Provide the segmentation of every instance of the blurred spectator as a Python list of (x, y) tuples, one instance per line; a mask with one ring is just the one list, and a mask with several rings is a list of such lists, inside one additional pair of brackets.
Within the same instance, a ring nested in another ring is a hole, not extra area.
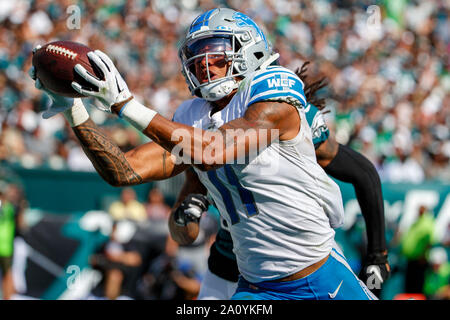
[(120, 196), (120, 200), (113, 202), (109, 208), (109, 212), (114, 221), (118, 221), (126, 219), (142, 222), (146, 220), (147, 216), (146, 211), (144, 205), (137, 201), (136, 196), (134, 189), (127, 187), (128, 188), (123, 188)]
[(192, 300), (196, 298), (200, 290), (201, 276), (193, 265), (187, 261), (179, 261), (177, 257), (178, 244), (167, 235), (166, 247), (164, 253), (152, 261), (147, 271), (142, 278), (139, 289), (143, 298), (150, 300)]
[[(230, 0), (192, 1), (90, 1), (86, 2), (67, 0), (57, 2), (20, 0), (11, 2), (3, 1), (0, 10), (0, 161), (6, 161), (28, 167), (48, 166), (55, 169), (94, 170), (70, 134), (62, 137), (61, 133), (68, 129), (61, 115), (48, 120), (41, 120), (41, 114), (49, 102), (48, 98), (35, 89), (26, 73), (31, 63), (30, 54), (33, 46), (59, 39), (75, 40), (105, 51), (115, 61), (134, 95), (146, 105), (152, 105), (163, 115), (170, 118), (182, 100), (190, 97), (177, 55), (177, 45), (194, 17), (201, 12), (216, 6), (227, 6), (243, 11), (265, 26), (267, 35), (281, 55), (280, 62), (293, 70), (306, 60), (313, 61), (311, 78), (326, 76), (331, 83), (326, 93), (328, 107), (332, 112), (330, 120), (338, 141), (361, 151), (378, 166), (383, 181), (421, 182), (425, 179), (450, 180), (450, 78), (449, 73), (450, 5), (448, 1), (406, 1), (394, 6), (389, 1), (359, 2), (338, 1), (252, 0), (245, 2)], [(113, 128), (117, 135), (112, 139), (126, 150), (148, 139), (112, 115), (100, 113), (90, 107), (91, 117), (106, 129)], [(75, 3), (81, 10), (80, 28), (68, 28), (66, 8)]]
[(201, 280), (207, 266), (207, 258), (210, 246), (214, 239), (218, 226), (217, 216), (215, 212), (206, 211), (203, 215), (200, 221), (200, 230), (198, 238), (193, 244), (186, 246), (180, 246), (167, 234), (165, 252), (151, 263), (147, 273), (143, 277), (140, 288), (144, 298), (154, 300), (188, 300), (195, 299), (199, 293)]
[(170, 214), (170, 208), (165, 202), (164, 195), (158, 188), (154, 188), (149, 191), (148, 196), (148, 200), (145, 206), (147, 214), (148, 219), (155, 222), (162, 221), (166, 223)]
[(8, 200), (13, 206), (15, 215), (14, 214), (15, 220), (14, 218), (15, 226), (15, 231), (14, 236), (21, 236), (25, 232), (28, 227), (25, 220), (25, 211), (28, 207), (28, 202), (25, 197), (23, 190), (17, 185), (11, 182), (6, 189), (6, 196)]
[(405, 293), (423, 293), (424, 280), (425, 276), (425, 272), (428, 267), (427, 254), (432, 244), (435, 221), (433, 214), (424, 206), (420, 206), (417, 220), (415, 221), (402, 237), (401, 244), (402, 254), (406, 257), (407, 261), (405, 280)]
[(425, 277), (424, 292), (428, 299), (441, 300), (450, 300), (450, 264), (447, 253), (444, 247), (435, 247), (430, 250), (429, 256), (430, 268), (426, 272)]
[(15, 222), (15, 212), (13, 204), (9, 200), (6, 193), (8, 187), (7, 184), (0, 180), (0, 268), (2, 283), (2, 295), (4, 300), (9, 300), (15, 292), (12, 271), (12, 266), (14, 246)]
[[(129, 281), (142, 263), (142, 258), (138, 250), (133, 247), (133, 243), (129, 241), (130, 239), (122, 240), (117, 230), (119, 222), (115, 222), (113, 225), (109, 240), (105, 244), (98, 252), (90, 257), (90, 262), (93, 267), (99, 270), (103, 273), (103, 282), (104, 296), (111, 300), (116, 300), (120, 295), (131, 296), (130, 291), (123, 291), (123, 285), (127, 280)], [(134, 283), (131, 285), (134, 287)]]
[[(383, 182), (420, 183), (430, 178), (448, 183), (450, 179), (450, 79), (449, 71), (450, 1), (359, 1), (266, 0), (152, 1), (127, 0), (105, 1), (80, 1), (18, 0), (0, 2), (0, 161), (19, 165), (27, 168), (46, 167), (59, 170), (93, 171), (93, 166), (82, 151), (71, 129), (60, 114), (45, 121), (40, 116), (49, 103), (48, 97), (36, 89), (27, 72), (31, 64), (31, 51), (36, 45), (63, 39), (78, 41), (106, 52), (113, 59), (134, 95), (145, 105), (156, 107), (158, 112), (169, 118), (183, 100), (190, 97), (177, 55), (177, 47), (193, 18), (201, 12), (217, 6), (227, 6), (243, 11), (265, 26), (267, 35), (281, 56), (280, 63), (294, 70), (307, 60), (312, 61), (310, 68), (312, 81), (326, 75), (330, 83), (323, 94), (327, 99), (327, 120), (338, 141), (362, 152), (376, 165)], [(402, 248), (410, 261), (410, 269), (407, 281), (412, 278), (415, 292), (423, 281), (423, 270), (432, 222), (425, 212), (405, 235)], [(91, 117), (122, 150), (127, 151), (149, 139), (120, 119), (91, 107), (90, 101), (85, 101)], [(213, 236), (213, 232), (199, 238), (200, 247), (167, 249), (172, 252), (170, 263), (161, 263), (156, 269), (162, 278), (166, 267), (174, 271), (179, 265), (189, 266), (183, 274), (192, 279), (205, 261), (203, 250)], [(141, 208), (134, 195), (130, 211), (121, 200), (110, 214), (118, 219), (145, 220), (163, 216), (162, 206), (152, 205), (151, 214)], [(81, 9), (80, 29), (68, 29), (66, 7), (75, 4)], [(24, 203), (11, 199), (16, 211), (23, 211)], [(11, 188), (11, 198), (23, 198), (21, 191)], [(23, 223), (17, 214), (17, 231)], [(450, 243), (450, 231), (442, 242)], [(157, 223), (153, 223), (153, 231), (158, 230)]]

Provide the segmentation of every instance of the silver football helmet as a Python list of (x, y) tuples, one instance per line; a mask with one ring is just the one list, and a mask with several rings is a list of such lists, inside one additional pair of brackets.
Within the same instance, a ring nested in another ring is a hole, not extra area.
[[(197, 17), (192, 23), (186, 37), (179, 50), (179, 54), (182, 64), (182, 72), (192, 94), (210, 101), (216, 101), (230, 94), (238, 85), (239, 79), (243, 78), (263, 65), (268, 65), (277, 58), (278, 54), (272, 54), (272, 48), (262, 31), (251, 18), (239, 12), (226, 8), (218, 8), (206, 12)], [(220, 63), (229, 65), (227, 73), (224, 77), (216, 78), (211, 72), (209, 67), (210, 63)], [(201, 60), (205, 66), (205, 79), (198, 79), (196, 75), (196, 66)]]

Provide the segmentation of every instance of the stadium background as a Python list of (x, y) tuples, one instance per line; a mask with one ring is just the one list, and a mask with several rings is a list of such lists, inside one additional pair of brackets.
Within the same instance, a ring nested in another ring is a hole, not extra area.
[[(201, 12), (217, 6), (231, 7), (249, 14), (264, 30), (281, 55), (280, 63), (294, 70), (307, 60), (311, 61), (308, 74), (311, 80), (326, 76), (330, 85), (318, 93), (327, 99), (327, 121), (337, 140), (363, 153), (374, 163), (382, 179), (385, 204), (386, 232), (392, 275), (383, 288), (382, 299), (392, 299), (405, 292), (406, 267), (415, 254), (420, 254), (427, 264), (425, 283), (422, 293), (427, 298), (435, 298), (436, 280), (449, 284), (450, 204), (450, 142), (449, 49), (450, 26), (448, 1), (330, 1), (326, 0), (310, 1), (268, 0), (234, 1), (167, 0), (155, 1), (58, 1), (0, 0), (0, 192), (17, 185), (27, 203), (23, 212), (24, 220), (17, 237), (14, 261), (15, 280), (19, 298), (60, 299), (97, 298), (103, 295), (88, 288), (95, 283), (101, 292), (101, 276), (91, 268), (89, 257), (107, 241), (111, 228), (110, 205), (120, 197), (122, 189), (110, 187), (100, 179), (78, 145), (70, 129), (61, 116), (43, 121), (41, 114), (48, 104), (48, 98), (37, 90), (27, 75), (32, 47), (58, 39), (71, 39), (102, 50), (115, 60), (131, 91), (145, 104), (160, 107), (157, 111), (169, 118), (182, 100), (189, 97), (177, 55), (178, 43), (192, 19)], [(146, 263), (123, 296), (144, 299), (174, 299), (178, 297), (150, 287), (176, 282), (166, 277), (159, 257), (166, 251), (164, 222), (149, 219), (124, 224), (124, 234), (142, 248)], [(355, 272), (359, 270), (361, 253), (365, 243), (364, 224), (351, 185), (339, 183), (343, 194), (346, 217), (344, 226), (337, 230), (337, 238)], [(88, 109), (94, 121), (106, 131), (124, 151), (149, 140), (123, 121), (92, 108)], [(197, 281), (205, 267), (208, 245), (207, 240), (194, 248), (181, 248), (175, 253), (172, 268)], [(166, 181), (135, 187), (138, 201), (145, 205), (149, 191), (156, 187), (162, 191), (167, 204), (172, 205), (184, 177), (180, 176)], [(427, 232), (415, 236), (407, 235), (417, 221), (421, 204), (431, 213)], [(213, 235), (217, 212), (210, 212), (205, 229)], [(143, 275), (152, 276), (153, 282), (143, 281)], [(411, 252), (410, 246), (421, 248), (421, 252)], [(439, 264), (441, 268), (433, 273), (433, 264)], [(20, 196), (9, 199), (19, 203)]]

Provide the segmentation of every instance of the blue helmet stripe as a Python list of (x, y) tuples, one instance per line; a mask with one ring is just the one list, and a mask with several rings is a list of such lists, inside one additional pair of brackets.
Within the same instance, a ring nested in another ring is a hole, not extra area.
[(201, 29), (201, 27), (206, 26), (208, 26), (211, 15), (216, 9), (212, 9), (202, 14), (195, 19), (191, 25), (190, 30), (189, 28), (189, 33), (192, 33)]

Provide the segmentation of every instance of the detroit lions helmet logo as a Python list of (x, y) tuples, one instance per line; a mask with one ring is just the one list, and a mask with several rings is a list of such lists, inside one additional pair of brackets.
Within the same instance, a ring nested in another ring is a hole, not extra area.
[(265, 36), (261, 29), (258, 26), (251, 18), (244, 14), (239, 12), (235, 12), (237, 13), (234, 13), (233, 17), (237, 22), (236, 21), (237, 26), (241, 27), (248, 26), (254, 29), (259, 37), (264, 41), (267, 50), (269, 46)]

